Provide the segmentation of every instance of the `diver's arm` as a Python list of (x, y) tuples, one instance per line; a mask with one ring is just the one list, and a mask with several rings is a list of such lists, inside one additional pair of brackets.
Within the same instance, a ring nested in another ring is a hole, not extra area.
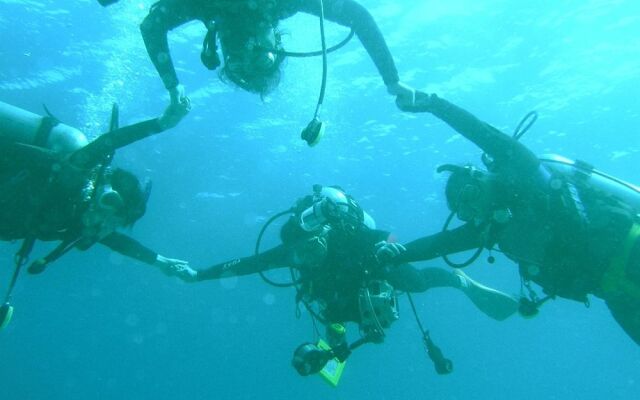
[(441, 256), (472, 249), (482, 246), (484, 242), (481, 231), (470, 222), (457, 228), (447, 231), (440, 232), (435, 234), (418, 239), (404, 245), (406, 251), (401, 253), (396, 257), (391, 260), (395, 264), (399, 264), (417, 261), (429, 260)]
[(224, 277), (248, 275), (271, 269), (289, 266), (290, 252), (288, 246), (280, 245), (262, 253), (258, 257), (252, 256), (235, 259), (222, 263), (214, 265), (206, 269), (197, 271), (197, 281), (219, 279)]
[(170, 52), (167, 39), (167, 35), (169, 31), (192, 20), (198, 19), (197, 12), (201, 5), (199, 1), (174, 0), (161, 0), (152, 6), (149, 13), (140, 26), (141, 33), (149, 56), (162, 80), (166, 89), (169, 90), (176, 87), (179, 83)]
[[(377, 24), (367, 9), (355, 1), (351, 0), (324, 0), (324, 14), (326, 19), (353, 29), (376, 66), (386, 86), (393, 85), (399, 83), (399, 77), (393, 58), (384, 38)], [(318, 0), (301, 0), (299, 11), (315, 15), (319, 15), (320, 11), (320, 4)]]
[(535, 154), (517, 140), (486, 123), (480, 120), (467, 111), (433, 94), (430, 95), (419, 91), (416, 94), (416, 106), (405, 111), (424, 112), (431, 113), (446, 123), (463, 136), (474, 143), (501, 165), (505, 165), (523, 171), (534, 171), (538, 169), (539, 161)]
[(98, 242), (121, 254), (135, 259), (150, 265), (154, 265), (157, 259), (158, 253), (146, 247), (134, 239), (115, 231)]
[(134, 239), (119, 233), (115, 232), (100, 240), (100, 243), (123, 255), (133, 258), (157, 268), (167, 276), (174, 276), (186, 282), (194, 282), (197, 278), (197, 272), (190, 267), (187, 261), (165, 257), (146, 247)]
[(76, 151), (69, 156), (69, 161), (72, 166), (82, 169), (89, 169), (102, 162), (107, 155), (111, 154), (116, 150), (152, 135), (162, 132), (163, 128), (156, 118), (124, 127), (103, 134), (86, 146)]

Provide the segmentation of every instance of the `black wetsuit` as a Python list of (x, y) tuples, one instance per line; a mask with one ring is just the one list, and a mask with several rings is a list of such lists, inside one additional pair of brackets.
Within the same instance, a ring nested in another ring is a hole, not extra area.
[[(306, 301), (320, 303), (322, 311), (321, 316), (327, 323), (360, 322), (358, 303), (359, 289), (363, 287), (368, 280), (385, 280), (397, 290), (409, 292), (422, 292), (434, 287), (459, 287), (459, 279), (448, 271), (437, 268), (427, 268), (419, 271), (409, 264), (381, 268), (375, 259), (376, 243), (388, 239), (390, 233), (379, 230), (372, 230), (363, 226), (357, 232), (346, 234), (333, 229), (326, 235), (327, 251), (325, 255), (312, 261), (301, 262), (300, 258), (309, 237), (307, 233), (299, 232), (298, 240), (285, 243), (266, 251), (259, 257), (252, 256), (228, 261), (198, 272), (198, 280), (207, 280), (239, 275), (245, 275), (282, 267), (292, 267), (298, 270), (301, 278), (301, 294)], [(290, 229), (295, 223), (293, 218), (287, 224)]]
[[(163, 130), (155, 119), (126, 127), (104, 134), (86, 146), (69, 155), (63, 155), (44, 148), (15, 142), (0, 137), (0, 240), (9, 241), (23, 239), (30, 236), (43, 241), (61, 241), (72, 240), (81, 236), (82, 224), (81, 217), (86, 208), (86, 204), (83, 200), (83, 189), (98, 166), (117, 149)], [(113, 232), (98, 242), (122, 254), (152, 265), (156, 261), (157, 253), (147, 248), (135, 240), (121, 233)], [(79, 241), (76, 247), (84, 250), (94, 243), (90, 241)]]
[[(173, 89), (179, 82), (171, 59), (167, 41), (167, 32), (190, 21), (199, 20), (206, 24), (210, 22), (225, 18), (230, 14), (248, 15), (252, 12), (247, 7), (248, 1), (233, 0), (159, 0), (153, 7), (141, 26), (141, 30), (148, 53), (167, 89)], [(324, 0), (325, 18), (344, 26), (351, 27), (360, 40), (374, 62), (386, 85), (397, 83), (399, 78), (392, 56), (380, 31), (369, 12), (363, 6), (352, 0)], [(316, 15), (320, 14), (319, 0), (275, 0), (269, 11), (269, 17), (274, 23), (300, 12)]]
[[(445, 122), (488, 154), (495, 162), (493, 170), (498, 182), (502, 200), (512, 215), (507, 221), (485, 224), (467, 223), (455, 229), (420, 238), (406, 245), (407, 251), (398, 257), (397, 263), (431, 259), (443, 255), (476, 248), (498, 246), (505, 255), (519, 264), (522, 276), (539, 284), (547, 294), (585, 302), (589, 293), (605, 299), (614, 317), (631, 337), (640, 345), (640, 298), (626, 293), (605, 293), (602, 288), (603, 276), (610, 266), (613, 257), (620, 254), (632, 226), (637, 220), (638, 211), (616, 200), (602, 189), (578, 188), (585, 215), (580, 219), (572, 207), (566, 205), (573, 202), (550, 184), (554, 173), (521, 143), (456, 106), (435, 96), (418, 93), (416, 111), (429, 112)], [(640, 241), (636, 241), (626, 263), (627, 279), (634, 280), (637, 288), (640, 283)]]

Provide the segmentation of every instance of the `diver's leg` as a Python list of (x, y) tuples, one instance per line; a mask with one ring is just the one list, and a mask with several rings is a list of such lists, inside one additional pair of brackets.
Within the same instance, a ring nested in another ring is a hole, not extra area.
[(419, 270), (409, 264), (401, 264), (391, 268), (385, 277), (392, 286), (398, 290), (415, 293), (420, 292), (424, 292), (429, 289), (439, 287), (450, 287), (459, 288), (461, 285), (461, 281), (458, 277), (446, 270), (438, 268), (427, 268)]
[(506, 319), (517, 311), (519, 304), (517, 300), (511, 296), (478, 283), (459, 270), (452, 272), (439, 268), (427, 268), (418, 270), (409, 264), (402, 264), (391, 270), (386, 277), (390, 284), (399, 290), (410, 292), (423, 292), (429, 289), (439, 287), (450, 287), (460, 289), (483, 314), (500, 321)]
[(491, 318), (496, 320), (501, 321), (512, 315), (518, 310), (519, 302), (513, 297), (507, 294), (481, 284), (472, 279), (459, 269), (456, 269), (453, 274), (459, 277), (461, 284), (460, 288), (479, 310)]

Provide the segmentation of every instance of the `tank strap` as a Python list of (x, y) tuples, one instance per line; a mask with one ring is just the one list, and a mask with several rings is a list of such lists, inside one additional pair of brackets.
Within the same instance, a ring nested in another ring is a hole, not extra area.
[(54, 127), (60, 123), (56, 118), (49, 116), (44, 116), (42, 118), (37, 131), (35, 137), (33, 145), (41, 147), (46, 147), (51, 132)]
[(55, 261), (73, 248), (78, 244), (82, 237), (73, 237), (63, 241), (55, 248), (48, 254), (44, 257), (36, 260), (32, 262), (28, 269), (29, 273), (34, 274), (39, 274), (43, 272), (49, 264)]
[(626, 270), (628, 265), (631, 252), (635, 244), (640, 238), (640, 223), (635, 222), (632, 226), (620, 250), (613, 257), (608, 268), (603, 275), (600, 286), (601, 294), (605, 296), (619, 294), (629, 296), (640, 301), (640, 285), (633, 282), (627, 277)]

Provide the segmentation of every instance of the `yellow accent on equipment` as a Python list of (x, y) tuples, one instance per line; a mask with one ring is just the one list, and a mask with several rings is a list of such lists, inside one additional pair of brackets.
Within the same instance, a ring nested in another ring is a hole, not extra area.
[(623, 244), (621, 251), (616, 254), (612, 259), (608, 269), (604, 272), (601, 282), (600, 289), (604, 295), (613, 294), (624, 294), (640, 300), (640, 285), (633, 282), (627, 277), (626, 270), (630, 255), (634, 245), (640, 237), (640, 223), (634, 223), (631, 228)]
[[(324, 367), (319, 373), (322, 378), (333, 387), (337, 387), (341, 377), (344, 369), (346, 365), (346, 361), (341, 363), (337, 358), (331, 358)], [(317, 345), (320, 349), (329, 351), (332, 348), (323, 340), (319, 338)]]

